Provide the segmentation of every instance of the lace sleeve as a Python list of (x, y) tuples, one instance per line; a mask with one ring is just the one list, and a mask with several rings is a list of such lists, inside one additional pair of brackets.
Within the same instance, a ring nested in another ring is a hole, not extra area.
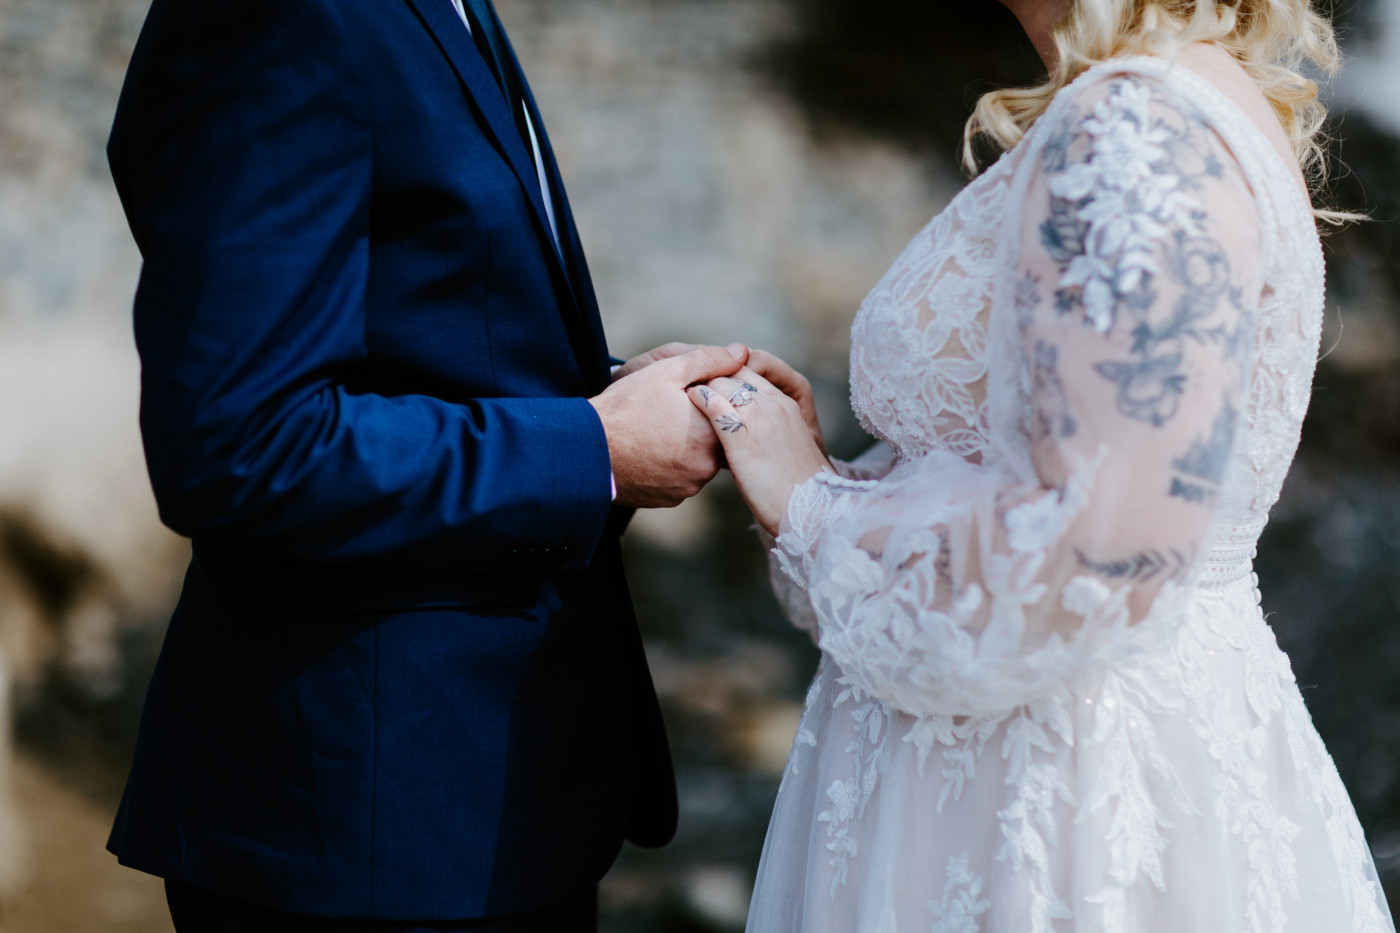
[[(796, 627), (807, 632), (815, 641), (819, 634), (819, 625), (804, 584), (798, 582), (802, 577), (796, 577), (785, 569), (788, 558), (784, 551), (776, 546), (776, 540), (761, 528), (757, 528), (760, 541), (769, 556), (769, 576), (774, 594), (789, 621)], [(862, 484), (886, 477), (892, 468), (893, 453), (885, 443), (879, 441), (850, 462), (834, 458), (829, 458), (838, 478), (855, 483), (843, 488), (862, 488)], [(824, 482), (831, 483), (833, 478), (829, 477)]]
[(1090, 87), (1049, 115), (1042, 146), (1022, 162), (1001, 267), (1016, 277), (998, 290), (992, 313), (1016, 315), (1029, 396), (1033, 481), (1018, 478), (1008, 466), (976, 464), (944, 451), (904, 463), (876, 483), (819, 477), (795, 491), (778, 542), (781, 567), (806, 593), (820, 629), (820, 643), (858, 687), (912, 714), (994, 714), (1047, 695), (1175, 630), (1207, 536), (1231, 454), (1251, 353), (1254, 309), (1258, 306), (1260, 234), (1254, 200), (1233, 157), (1195, 111), (1155, 83), (1121, 75)]
[(854, 459), (848, 462), (832, 457), (830, 460), (837, 474), (846, 479), (861, 481), (881, 479), (888, 475), (893, 466), (893, 451), (882, 441), (876, 443)]

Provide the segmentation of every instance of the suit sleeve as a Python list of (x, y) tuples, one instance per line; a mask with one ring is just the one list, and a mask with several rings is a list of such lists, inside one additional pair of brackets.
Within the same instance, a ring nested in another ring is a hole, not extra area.
[(387, 396), (364, 390), (366, 292), (369, 260), (372, 149), (365, 76), (333, 6), (317, 0), (249, 0), (238, 4), (158, 2), (133, 62), (109, 148), (113, 171), (145, 262), (135, 304), (136, 337), (143, 362), (142, 428), (152, 482), (164, 522), (180, 533), (298, 559), (426, 571), (575, 569), (586, 565), (608, 518), (610, 470), (605, 432), (586, 398), (446, 400), (425, 395)]

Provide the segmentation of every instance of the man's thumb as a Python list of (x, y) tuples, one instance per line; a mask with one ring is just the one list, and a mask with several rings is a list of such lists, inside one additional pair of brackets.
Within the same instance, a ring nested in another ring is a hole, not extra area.
[(718, 347), (710, 346), (698, 348), (675, 358), (679, 375), (687, 386), (712, 379), (720, 376), (731, 375), (744, 365), (748, 357), (748, 348), (741, 344), (732, 344), (727, 347)]

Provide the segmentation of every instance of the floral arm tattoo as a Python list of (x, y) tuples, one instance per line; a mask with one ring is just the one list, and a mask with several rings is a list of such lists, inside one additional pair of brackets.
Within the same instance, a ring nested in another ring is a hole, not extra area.
[[(1061, 696), (1088, 663), (1113, 665), (1176, 629), (1227, 525), (1237, 469), (1247, 467), (1253, 320), (1267, 277), (1263, 225), (1243, 169), (1218, 134), (1166, 83), (1105, 70), (1105, 79), (1066, 89), (980, 191), (997, 224), (992, 247), (973, 252), (935, 244), (929, 267), (986, 276), (991, 292), (986, 360), (987, 434), (997, 443), (993, 455), (981, 461), (946, 450), (906, 451), (895, 469), (871, 489), (834, 490), (819, 482), (797, 487), (777, 549), (781, 570), (806, 589), (825, 652), (839, 665), (848, 687), (919, 717), (994, 716), (1039, 699)], [(931, 365), (919, 378), (943, 379)]]
[[(1034, 233), (1055, 274), (1053, 297), (1043, 312), (1039, 285), (1045, 274), (1024, 273), (1015, 294), (1016, 315), (1026, 330), (1039, 312), (1102, 336), (1101, 351), (1091, 368), (1120, 417), (1158, 430), (1171, 428), (1187, 407), (1195, 426), (1177, 425), (1173, 430), (1194, 432), (1174, 450), (1162, 491), (1169, 498), (1206, 507), (1214, 506), (1230, 459), (1239, 417), (1239, 390), (1246, 381), (1253, 349), (1254, 317), (1239, 245), (1221, 238), (1219, 191), (1235, 183), (1220, 142), (1193, 107), (1137, 77), (1122, 77), (1087, 113), (1076, 107), (1061, 118), (1040, 153), (1048, 192), (1048, 214)], [(1067, 395), (1061, 370), (1065, 348), (1038, 330), (1028, 350), (1037, 437), (1073, 437), (1082, 419)], [(1202, 398), (1219, 379), (1210, 374), (1228, 369), (1231, 388), (1209, 401), (1214, 419), (1202, 424)], [(1101, 568), (1131, 564), (1142, 554), (1094, 564)], [(1090, 391), (1080, 384), (1079, 401)]]

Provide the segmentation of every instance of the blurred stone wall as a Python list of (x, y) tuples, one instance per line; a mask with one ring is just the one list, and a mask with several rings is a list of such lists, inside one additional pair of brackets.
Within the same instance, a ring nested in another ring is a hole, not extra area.
[(143, 10), (133, 2), (54, 3), (43, 0), (0, 0), (0, 675), (4, 681), (0, 792), (9, 796), (20, 781), (22, 806), (0, 812), (0, 893), (16, 896), (38, 885), (34, 852), (51, 828), (33, 809), (26, 770), (16, 776), (10, 753), (11, 715), (54, 722), (51, 711), (64, 709), (80, 720), (91, 710), (123, 704), (129, 660), (122, 652), (129, 634), (168, 612), (184, 546), (156, 520), (136, 434), (137, 368), (127, 315), (138, 262), (105, 170), (102, 147), (126, 60)]
[(101, 696), (119, 688), (118, 628), (127, 620), (147, 620), (168, 608), (182, 547), (156, 521), (135, 430), (139, 374), (127, 318), (139, 262), (106, 170), (102, 149), (122, 74), (143, 10), (134, 2), (53, 3), (46, 0), (0, 0), (0, 647), (24, 705), (42, 681), (61, 672)]

